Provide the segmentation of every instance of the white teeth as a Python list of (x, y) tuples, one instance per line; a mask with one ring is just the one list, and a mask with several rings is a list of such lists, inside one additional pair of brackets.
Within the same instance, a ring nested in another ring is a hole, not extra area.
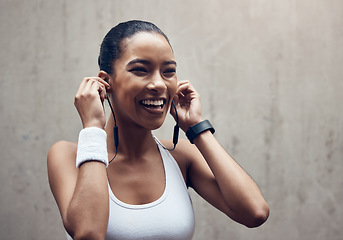
[(144, 100), (141, 102), (145, 105), (150, 105), (159, 106), (163, 105), (163, 100)]

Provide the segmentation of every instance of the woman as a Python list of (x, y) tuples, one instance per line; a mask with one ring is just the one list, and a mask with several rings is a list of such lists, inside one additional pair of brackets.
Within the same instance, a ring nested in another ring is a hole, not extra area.
[[(177, 81), (175, 58), (167, 37), (152, 23), (140, 21), (129, 21), (116, 26), (106, 35), (101, 46), (99, 61), (100, 71), (97, 77), (90, 77), (83, 79), (75, 97), (75, 104), (83, 124), (78, 143), (61, 141), (52, 146), (48, 155), (48, 170), (50, 186), (59, 208), (65, 228), (69, 235), (76, 239), (191, 239), (194, 231), (194, 214), (186, 187), (191, 187), (208, 202), (234, 220), (249, 227), (256, 227), (265, 222), (269, 214), (269, 208), (256, 184), (219, 144), (212, 134), (214, 130), (208, 121), (203, 121), (201, 113), (200, 97), (189, 81)], [(170, 107), (171, 113), (190, 140), (180, 140), (173, 151), (166, 150), (174, 147), (169, 141), (160, 142), (152, 135), (151, 131), (160, 127), (163, 123)], [(108, 95), (114, 111), (106, 123), (103, 102)]]

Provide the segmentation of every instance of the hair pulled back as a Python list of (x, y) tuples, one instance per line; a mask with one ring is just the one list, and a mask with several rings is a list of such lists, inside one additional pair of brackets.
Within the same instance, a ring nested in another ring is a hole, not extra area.
[(132, 37), (135, 34), (141, 32), (154, 32), (160, 34), (165, 37), (170, 46), (169, 40), (166, 35), (155, 25), (153, 23), (139, 20), (130, 20), (132, 21), (123, 22), (114, 27), (108, 32), (104, 38), (100, 48), (100, 53), (98, 58), (98, 62), (99, 68), (109, 74), (113, 74), (113, 65), (114, 61), (115, 61), (121, 57), (122, 51), (121, 43), (122, 43), (124, 39)]

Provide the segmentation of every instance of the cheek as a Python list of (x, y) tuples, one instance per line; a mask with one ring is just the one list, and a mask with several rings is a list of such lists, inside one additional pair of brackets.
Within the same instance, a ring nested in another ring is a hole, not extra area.
[(127, 104), (132, 102), (135, 101), (136, 96), (139, 95), (139, 94), (141, 90), (137, 85), (134, 85), (132, 86), (128, 84), (125, 84), (118, 92), (118, 96), (120, 96), (121, 100), (125, 102), (122, 104)]
[(114, 92), (115, 99), (117, 100), (117, 104), (118, 104), (122, 106), (127, 106), (131, 104), (135, 100), (135, 96), (138, 94), (138, 87), (132, 84), (130, 84), (130, 81), (121, 81), (120, 83), (118, 82), (115, 87)]
[(174, 96), (177, 90), (177, 80), (175, 77), (175, 80), (174, 80), (169, 83), (168, 90), (170, 95), (173, 96)]

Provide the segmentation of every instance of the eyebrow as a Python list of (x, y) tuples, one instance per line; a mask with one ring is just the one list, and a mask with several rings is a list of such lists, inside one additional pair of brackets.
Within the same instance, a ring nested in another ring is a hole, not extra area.
[[(151, 61), (144, 59), (134, 59), (130, 61), (127, 65), (128, 66), (138, 63), (144, 64), (146, 65), (150, 65), (151, 63)], [(163, 62), (163, 65), (177, 65), (176, 61), (172, 60), (167, 61)]]

